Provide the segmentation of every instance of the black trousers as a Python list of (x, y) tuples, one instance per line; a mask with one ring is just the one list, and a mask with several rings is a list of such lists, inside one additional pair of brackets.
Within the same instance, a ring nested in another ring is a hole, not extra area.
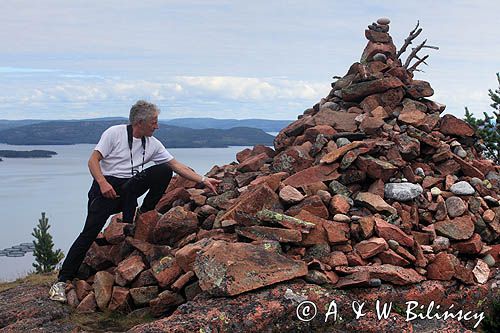
[(138, 198), (148, 191), (141, 207), (141, 212), (153, 210), (165, 191), (172, 177), (172, 171), (166, 163), (149, 167), (131, 178), (120, 178), (109, 176), (104, 177), (111, 184), (120, 197), (115, 199), (106, 198), (102, 196), (99, 185), (94, 180), (88, 194), (88, 203), (87, 216), (84, 228), (72, 245), (64, 261), (61, 269), (59, 273), (58, 281), (64, 281), (73, 279), (76, 275), (80, 266), (82, 263), (88, 250), (106, 223), (107, 219), (112, 215), (123, 211), (123, 221), (131, 223), (134, 221)]

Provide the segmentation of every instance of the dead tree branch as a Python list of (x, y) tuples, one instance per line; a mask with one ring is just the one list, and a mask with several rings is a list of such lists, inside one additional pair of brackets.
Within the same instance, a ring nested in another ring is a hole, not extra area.
[(397, 57), (395, 58), (399, 59), (402, 54), (406, 51), (407, 47), (411, 44), (413, 39), (414, 39), (422, 32), (422, 28), (418, 28), (419, 26), (419, 21), (417, 21), (417, 24), (415, 28), (410, 32), (408, 37), (405, 40), (404, 44), (401, 48), (397, 53)]
[(417, 53), (423, 48), (439, 49), (439, 48), (435, 46), (429, 46), (424, 44), (427, 42), (427, 39), (417, 46), (418, 47), (413, 48), (411, 53), (407, 59), (403, 67), (407, 69), (410, 64), (412, 59), (417, 57)]
[(412, 72), (418, 69), (416, 68), (422, 63), (424, 63), (426, 65), (428, 64), (424, 62), (429, 56), (430, 55), (425, 55), (424, 57), (420, 59), (418, 57), (415, 58), (419, 59), (416, 63), (409, 68), (408, 71)]

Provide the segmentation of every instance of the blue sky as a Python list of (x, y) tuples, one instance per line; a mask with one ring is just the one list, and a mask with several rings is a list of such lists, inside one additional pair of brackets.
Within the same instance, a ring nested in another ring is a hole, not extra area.
[(71, 119), (112, 116), (126, 116), (131, 105), (138, 99), (148, 99), (158, 104), (162, 110), (161, 118), (195, 117), (293, 119), (328, 94), (333, 75), (345, 75), (351, 63), (358, 61), (367, 41), (364, 36), (366, 26), (380, 17), (391, 18), (390, 32), (398, 49), (418, 19), (423, 30), (417, 42), (427, 38), (429, 45), (440, 46), (440, 51), (429, 50), (428, 66), (421, 67), (425, 72), (416, 72), (416, 78), (429, 81), (435, 90), (434, 100), (447, 105), (446, 113), (462, 116), (466, 105), (476, 114), (491, 110), (488, 89), (498, 87), (495, 73), (500, 71), (500, 36), (498, 30), (499, 1), (423, 1), (399, 2), (349, 1), (142, 1), (47, 1), (1, 0), (0, 5), (0, 38), (2, 49), (0, 56), (0, 119)]

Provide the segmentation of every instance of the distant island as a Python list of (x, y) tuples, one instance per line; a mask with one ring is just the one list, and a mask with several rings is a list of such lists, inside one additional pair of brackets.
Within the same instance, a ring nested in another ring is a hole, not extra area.
[[(10, 158), (49, 158), (53, 156), (53, 155), (57, 155), (57, 153), (53, 151), (43, 150), (19, 151), (13, 150), (0, 150), (0, 157), (1, 157)], [(0, 158), (0, 162), (1, 161), (3, 160)]]
[[(15, 145), (60, 145), (83, 144), (96, 144), (104, 131), (112, 125), (127, 124), (127, 118), (108, 118), (106, 119), (75, 120), (41, 121), (37, 123), (31, 123), (32, 120), (26, 121), (0, 121), (4, 126), (4, 130), (0, 129), (0, 143)], [(230, 146), (253, 146), (259, 144), (272, 146), (274, 137), (261, 129), (241, 126), (227, 129), (215, 128), (203, 128), (199, 129), (169, 125), (162, 122), (159, 129), (153, 135), (158, 139), (168, 148), (222, 148)], [(268, 122), (265, 127), (270, 128)]]

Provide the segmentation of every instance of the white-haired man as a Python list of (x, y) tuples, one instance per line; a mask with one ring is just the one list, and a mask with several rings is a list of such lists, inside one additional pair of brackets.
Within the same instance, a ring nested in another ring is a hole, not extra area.
[[(199, 175), (187, 166), (174, 159), (159, 140), (153, 137), (154, 131), (159, 128), (158, 123), (159, 108), (154, 104), (140, 100), (131, 107), (129, 118), (129, 125), (118, 125), (110, 127), (103, 133), (88, 162), (90, 172), (94, 180), (88, 194), (87, 216), (84, 228), (71, 247), (64, 261), (58, 277), (58, 281), (50, 288), (49, 295), (51, 299), (62, 302), (66, 301), (65, 291), (66, 281), (71, 280), (75, 277), (83, 261), (88, 250), (111, 215), (122, 211), (122, 221), (126, 223), (133, 223), (136, 214), (137, 198), (148, 192), (137, 212), (142, 213), (153, 210), (165, 191), (174, 172), (190, 180), (202, 183), (212, 191), (216, 193), (216, 185), (221, 181)], [(144, 164), (153, 161), (155, 165), (144, 169)]]

